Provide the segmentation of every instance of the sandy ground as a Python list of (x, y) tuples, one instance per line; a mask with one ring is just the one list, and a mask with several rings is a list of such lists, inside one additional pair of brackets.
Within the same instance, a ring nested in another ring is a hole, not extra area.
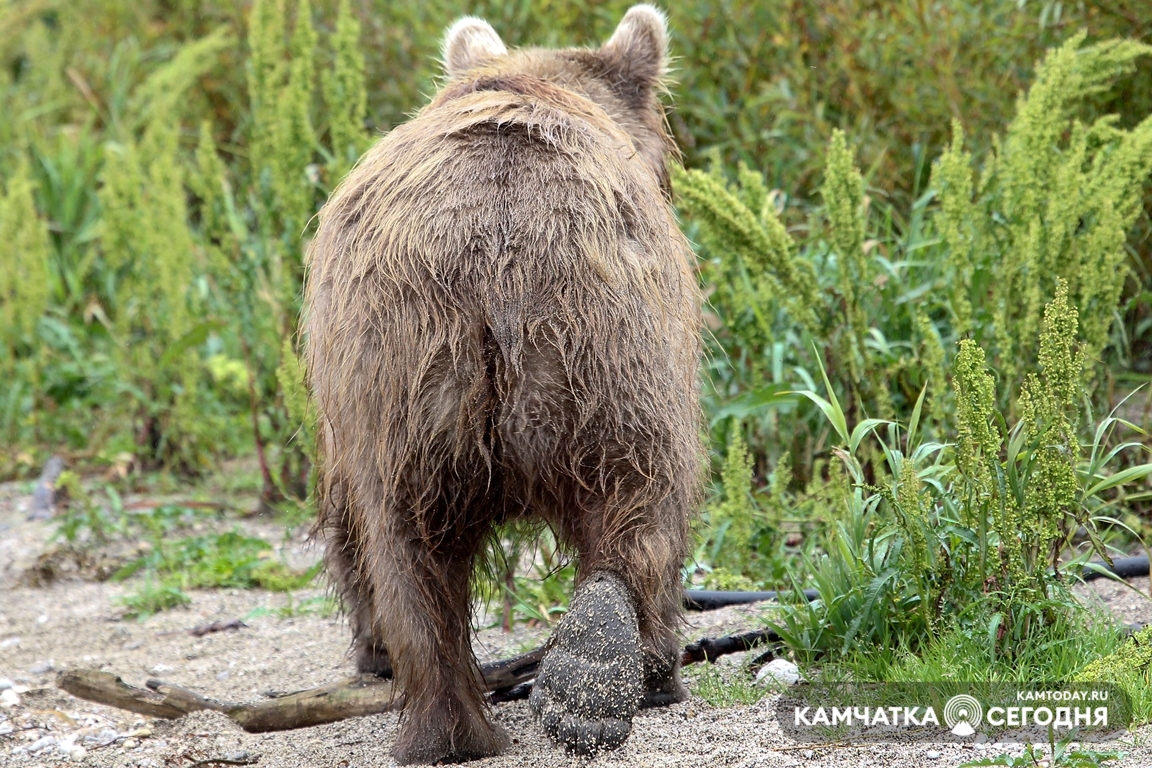
[[(289, 732), (249, 735), (221, 714), (204, 712), (173, 721), (151, 719), (76, 699), (54, 688), (57, 670), (86, 666), (114, 672), (134, 686), (154, 677), (227, 701), (259, 700), (269, 690), (295, 690), (338, 680), (353, 672), (346, 656), (348, 635), (341, 619), (285, 610), (321, 593), (304, 591), (291, 597), (257, 590), (192, 592), (193, 604), (139, 621), (124, 619), (117, 601), (132, 585), (67, 579), (45, 587), (24, 586), (25, 572), (45, 546), (53, 525), (25, 522), (28, 485), (0, 485), (0, 766), (46, 766), (76, 760), (90, 766), (165, 768), (253, 763), (264, 768), (362, 768), (395, 765), (388, 754), (397, 728), (397, 714), (386, 714)], [(495, 705), (492, 717), (510, 734), (511, 746), (505, 755), (472, 763), (479, 768), (579, 766), (736, 766), (766, 768), (773, 766), (953, 766), (1003, 753), (1020, 754), (1021, 745), (904, 744), (816, 747), (790, 742), (775, 723), (775, 696), (753, 705), (717, 709), (695, 696), (669, 708), (643, 711), (635, 718), (632, 735), (621, 750), (589, 760), (569, 757), (546, 740), (524, 701)], [(762, 607), (753, 606), (689, 615), (685, 638), (713, 637), (758, 627)], [(475, 649), (480, 660), (504, 658), (538, 645), (546, 636), (546, 630), (522, 628), (508, 635), (495, 628), (478, 631)], [(1152, 602), (1122, 587), (1096, 581), (1090, 589), (1125, 621), (1152, 621)], [(306, 563), (318, 556), (298, 534), (286, 539), (282, 527), (257, 522), (243, 524), (253, 533), (280, 544), (291, 563)], [(1152, 767), (1152, 727), (1144, 727), (1107, 746), (1127, 754), (1116, 766)], [(246, 628), (195, 637), (187, 633), (190, 627), (237, 618), (245, 620)], [(746, 653), (720, 662), (725, 674), (740, 674)]]

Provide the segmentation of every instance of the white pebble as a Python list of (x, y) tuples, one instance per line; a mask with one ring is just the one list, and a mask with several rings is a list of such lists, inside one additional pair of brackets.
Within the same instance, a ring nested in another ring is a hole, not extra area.
[(744, 665), (748, 658), (749, 653), (745, 652), (743, 653), (727, 654), (718, 658), (715, 663), (719, 666), (730, 667), (728, 668), (738, 669)]
[(105, 728), (94, 734), (87, 734), (84, 738), (84, 742), (92, 744), (98, 744), (103, 745), (108, 744), (116, 740), (120, 735), (115, 729), (109, 728)]
[(173, 671), (173, 667), (166, 664), (157, 664), (151, 669), (151, 673), (158, 675)]
[(941, 757), (941, 752), (934, 750), (929, 750), (926, 754), (927, 759), (937, 759)]
[(9, 707), (19, 706), (21, 702), (20, 697), (13, 688), (7, 688), (0, 692), (0, 706)]
[(14, 683), (10, 680), (6, 678), (0, 678), (0, 690), (10, 689), (14, 687)]
[(36, 663), (29, 667), (28, 672), (33, 675), (43, 675), (53, 671), (53, 664), (51, 660), (44, 660)]
[(756, 679), (757, 684), (768, 684), (772, 683), (788, 685), (796, 684), (800, 679), (799, 669), (795, 664), (783, 659), (774, 659), (759, 670)]
[(27, 747), (28, 751), (34, 753), (55, 746), (57, 742), (56, 739), (50, 736), (45, 736), (35, 741)]
[(83, 761), (87, 754), (87, 751), (84, 747), (76, 745), (68, 753), (69, 759), (74, 762), (79, 762)]
[(133, 749), (138, 745), (138, 741), (131, 738), (124, 741), (122, 745), (124, 749)]

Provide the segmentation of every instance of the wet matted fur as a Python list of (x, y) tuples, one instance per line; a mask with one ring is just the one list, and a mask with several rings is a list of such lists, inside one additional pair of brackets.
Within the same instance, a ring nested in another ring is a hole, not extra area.
[[(448, 30), (443, 51), (448, 82), (430, 104), (375, 145), (325, 204), (309, 256), (305, 319), (308, 372), (320, 415), (319, 527), (327, 544), (327, 563), (349, 609), (359, 669), (394, 676), (406, 702), (394, 755), (404, 763), (463, 760), (498, 753), (504, 735), (489, 722), (471, 642), (469, 578), (495, 525), (527, 515), (545, 521), (578, 557), (578, 592), (627, 602), (608, 612), (621, 618), (620, 643), (638, 636), (636, 687), (668, 702), (682, 696), (673, 628), (679, 612), (679, 571), (686, 555), (689, 518), (699, 501), (702, 459), (698, 386), (700, 302), (691, 250), (678, 228), (667, 198), (667, 158), (672, 149), (658, 95), (665, 69), (667, 38), (662, 14), (648, 6), (636, 6), (600, 49), (508, 51), (489, 25), (464, 18)], [(580, 709), (586, 731), (571, 738), (550, 728), (553, 737), (584, 752), (620, 743), (618, 738), (596, 740), (597, 713), (612, 708), (585, 697)], [(597, 649), (570, 631), (572, 659), (564, 673), (579, 687), (584, 664), (595, 664)], [(638, 702), (619, 708), (611, 716), (627, 726)], [(580, 590), (594, 578), (609, 587)], [(609, 615), (588, 605), (579, 615)]]

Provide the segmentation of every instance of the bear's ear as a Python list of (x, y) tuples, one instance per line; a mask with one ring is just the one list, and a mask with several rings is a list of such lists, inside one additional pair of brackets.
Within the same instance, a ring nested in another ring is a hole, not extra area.
[(610, 39), (601, 47), (601, 54), (609, 68), (615, 70), (620, 77), (640, 90), (656, 86), (666, 74), (668, 51), (668, 37), (665, 14), (652, 5), (642, 4), (632, 7), (625, 15)]
[(497, 33), (487, 22), (475, 17), (465, 17), (454, 23), (445, 34), (442, 52), (445, 72), (449, 77), (455, 77), (492, 59), (507, 54), (507, 49)]

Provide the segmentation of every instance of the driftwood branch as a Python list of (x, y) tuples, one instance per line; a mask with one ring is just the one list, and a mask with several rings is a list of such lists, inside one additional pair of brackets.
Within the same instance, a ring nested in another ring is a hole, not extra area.
[(681, 657), (681, 665), (687, 665), (703, 661), (713, 662), (717, 658), (721, 656), (748, 650), (761, 645), (781, 642), (779, 635), (772, 630), (764, 629), (731, 636), (725, 636), (718, 638), (704, 638), (699, 641), (690, 643), (685, 647)]
[[(145, 715), (163, 718), (177, 718), (195, 711), (210, 710), (222, 712), (250, 733), (292, 729), (385, 712), (400, 707), (403, 699), (393, 689), (392, 681), (366, 675), (253, 703), (229, 703), (206, 698), (190, 690), (155, 680), (148, 680), (144, 689), (127, 685), (117, 675), (97, 670), (65, 670), (58, 675), (57, 686), (76, 697)], [(486, 690), (496, 692), (509, 689), (533, 679), (545, 649), (541, 647), (521, 656), (484, 665), (481, 669)]]
[[(127, 685), (116, 675), (98, 670), (78, 669), (60, 672), (56, 681), (59, 688), (79, 698), (153, 717), (174, 718), (205, 709), (222, 712), (246, 730), (253, 733), (294, 729), (390, 711), (402, 706), (403, 697), (395, 691), (391, 680), (363, 675), (319, 687), (276, 696), (264, 701), (249, 703), (229, 703), (206, 698), (190, 690), (149, 679), (143, 689)], [(520, 656), (483, 665), (481, 671), (485, 688), (492, 694), (493, 702), (525, 697), (547, 648), (543, 646)], [(690, 664), (745, 650), (778, 639), (773, 632), (759, 631), (691, 643), (684, 650), (681, 663)]]

